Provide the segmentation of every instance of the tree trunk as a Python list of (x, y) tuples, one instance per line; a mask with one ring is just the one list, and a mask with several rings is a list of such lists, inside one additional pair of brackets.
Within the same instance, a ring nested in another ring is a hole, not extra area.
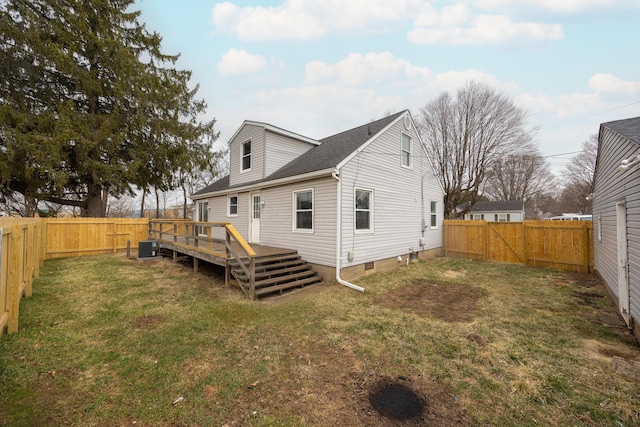
[(183, 219), (187, 219), (187, 191), (185, 186), (184, 183), (181, 185), (183, 192)]
[(89, 184), (87, 187), (87, 195), (86, 204), (84, 208), (82, 209), (81, 216), (85, 217), (98, 218), (104, 218), (106, 211), (106, 204), (104, 200), (104, 192), (102, 187), (97, 185)]
[(156, 218), (160, 218), (160, 211), (159, 196), (159, 192), (157, 188), (155, 189), (156, 201)]
[(140, 218), (144, 218), (145, 216), (144, 211), (145, 213), (145, 203), (146, 193), (146, 189), (143, 189), (142, 196), (140, 211)]

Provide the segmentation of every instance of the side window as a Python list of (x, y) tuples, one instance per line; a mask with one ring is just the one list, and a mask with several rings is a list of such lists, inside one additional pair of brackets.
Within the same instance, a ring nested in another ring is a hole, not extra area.
[(406, 134), (402, 133), (401, 150), (401, 162), (402, 166), (410, 168), (412, 167), (412, 142), (411, 137)]
[(430, 227), (433, 228), (437, 228), (437, 201), (431, 201), (430, 204)]
[(314, 204), (313, 190), (305, 190), (301, 191), (293, 191), (293, 208), (294, 212), (293, 219), (293, 231), (308, 232), (313, 232), (313, 202)]
[(372, 214), (373, 196), (373, 190), (355, 189), (355, 201), (354, 205), (355, 215), (355, 232), (369, 232), (373, 230)]
[(252, 144), (250, 140), (243, 143), (241, 147), (241, 171), (246, 171), (251, 170), (251, 164)]
[(238, 214), (238, 197), (236, 196), (229, 196), (228, 199), (228, 205), (227, 216), (237, 216)]

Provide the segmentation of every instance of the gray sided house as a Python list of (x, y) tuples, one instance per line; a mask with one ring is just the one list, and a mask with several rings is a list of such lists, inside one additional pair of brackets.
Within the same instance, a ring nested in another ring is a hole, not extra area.
[(481, 201), (474, 204), (470, 210), (464, 215), (464, 219), (471, 220), (484, 220), (490, 222), (522, 222), (525, 218), (525, 213), (524, 202), (521, 200), (509, 200), (505, 201)]
[(339, 282), (406, 263), (411, 259), (440, 255), (442, 247), (443, 193), (408, 110), (387, 117), (317, 141), (262, 122), (245, 121), (230, 140), (230, 174), (191, 196), (195, 203), (194, 220), (230, 222), (248, 242), (275, 247), (294, 249), (327, 280)]
[[(618, 303), (620, 312), (631, 328), (640, 321), (640, 117), (604, 123), (600, 125), (597, 157), (593, 188), (594, 258), (595, 268)], [(636, 335), (640, 335), (638, 327), (634, 328)]]

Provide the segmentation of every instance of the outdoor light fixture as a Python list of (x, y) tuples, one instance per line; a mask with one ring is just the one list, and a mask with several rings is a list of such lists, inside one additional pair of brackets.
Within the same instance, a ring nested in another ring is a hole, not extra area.
[(631, 167), (635, 165), (639, 162), (640, 162), (640, 154), (635, 155), (635, 156), (622, 160), (619, 166), (618, 165), (618, 169), (621, 173), (626, 171)]

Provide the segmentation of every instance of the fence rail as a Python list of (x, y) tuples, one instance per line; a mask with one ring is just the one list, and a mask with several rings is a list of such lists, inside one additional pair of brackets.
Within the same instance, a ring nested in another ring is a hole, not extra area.
[(520, 263), (528, 266), (552, 268), (578, 272), (593, 272), (593, 254), (592, 225), (591, 221), (527, 221), (520, 223), (501, 223), (472, 220), (444, 220), (444, 252), (445, 256), (513, 263)]

